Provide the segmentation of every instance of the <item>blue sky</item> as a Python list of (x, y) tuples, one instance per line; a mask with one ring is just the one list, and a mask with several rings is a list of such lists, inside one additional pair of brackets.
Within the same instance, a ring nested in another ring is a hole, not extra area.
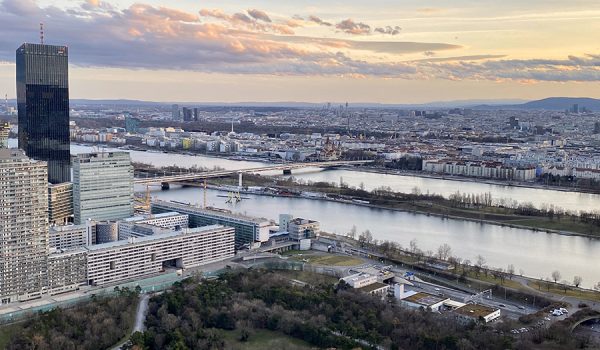
[(0, 93), (14, 96), (14, 50), (23, 42), (38, 42), (38, 22), (45, 22), (47, 43), (69, 45), (71, 96), (75, 98), (130, 98), (166, 101), (337, 101), (407, 103), (460, 99), (518, 98), (529, 99), (560, 95), (600, 97), (600, 44), (595, 36), (600, 30), (600, 2), (587, 0), (557, 1), (422, 0), (326, 1), (251, 1), (69, 0), (0, 0)]

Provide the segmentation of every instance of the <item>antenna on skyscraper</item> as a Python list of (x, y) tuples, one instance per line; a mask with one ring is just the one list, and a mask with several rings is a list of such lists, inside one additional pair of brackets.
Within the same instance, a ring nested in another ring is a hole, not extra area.
[(40, 22), (40, 39), (42, 46), (44, 43), (44, 32), (43, 23)]

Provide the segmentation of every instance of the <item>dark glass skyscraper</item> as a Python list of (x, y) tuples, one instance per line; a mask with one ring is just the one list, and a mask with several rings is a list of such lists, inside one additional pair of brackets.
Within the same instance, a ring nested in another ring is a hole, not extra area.
[(70, 153), (69, 120), (68, 58), (68, 47), (38, 44), (24, 43), (16, 52), (17, 101), (18, 105), (19, 147), (25, 151), (28, 156), (34, 159), (46, 161), (48, 165), (48, 178), (51, 183), (60, 183), (70, 181)]

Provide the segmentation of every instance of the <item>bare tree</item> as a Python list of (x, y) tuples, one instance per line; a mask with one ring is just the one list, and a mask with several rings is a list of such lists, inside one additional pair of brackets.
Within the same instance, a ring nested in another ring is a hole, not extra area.
[(417, 241), (416, 239), (412, 239), (409, 244), (410, 248), (410, 252), (414, 254), (416, 254), (416, 253), (418, 249)]
[(556, 270), (552, 272), (551, 276), (555, 283), (557, 283), (561, 278), (561, 273), (557, 270)]
[(581, 284), (583, 280), (581, 276), (574, 276), (573, 283), (574, 286), (578, 288)]
[(512, 278), (515, 272), (515, 268), (513, 264), (509, 264), (506, 270), (507, 273), (509, 277), (512, 281)]
[(438, 258), (442, 260), (447, 260), (451, 255), (452, 250), (449, 244), (445, 243), (441, 245), (440, 245), (438, 249)]
[(600, 292), (600, 282), (598, 282), (594, 287), (595, 290)]
[(357, 230), (356, 225), (353, 225), (349, 233), (348, 232), (348, 236), (352, 239), (355, 239), (356, 238)]
[(565, 293), (567, 292), (569, 286), (569, 282), (565, 280), (563, 280), (562, 279), (561, 284), (563, 288)]
[(481, 255), (477, 255), (475, 264), (477, 276), (484, 267), (486, 263), (486, 259)]

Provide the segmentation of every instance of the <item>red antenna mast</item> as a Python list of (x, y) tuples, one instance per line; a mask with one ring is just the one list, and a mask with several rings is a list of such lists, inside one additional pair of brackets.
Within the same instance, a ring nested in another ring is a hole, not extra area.
[(42, 46), (44, 43), (44, 32), (43, 23), (40, 23), (40, 39)]

